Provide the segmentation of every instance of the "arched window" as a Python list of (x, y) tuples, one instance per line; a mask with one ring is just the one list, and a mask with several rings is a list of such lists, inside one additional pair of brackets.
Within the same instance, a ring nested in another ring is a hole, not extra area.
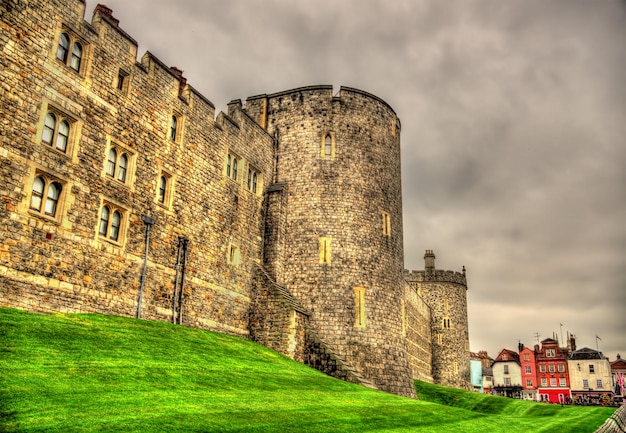
[(332, 154), (332, 139), (331, 134), (327, 134), (325, 138), (324, 147), (324, 155), (327, 156), (331, 156)]
[(110, 210), (108, 206), (104, 206), (102, 209), (101, 214), (99, 228), (99, 234), (103, 236), (106, 236), (108, 229), (110, 214)]
[(120, 240), (122, 233), (122, 228), (124, 211), (110, 204), (107, 204), (102, 207), (101, 212), (98, 232), (100, 236), (111, 240), (117, 242)]
[(227, 163), (226, 173), (230, 178), (231, 172), (232, 158), (230, 154), (228, 154), (227, 159)]
[(83, 50), (82, 46), (79, 42), (75, 42), (73, 45), (71, 58), (70, 63), (70, 67), (75, 70), (75, 71), (80, 72), (80, 68), (83, 54)]
[(255, 172), (253, 172), (252, 181), (252, 192), (255, 193), (257, 192), (257, 173)]
[(69, 145), (71, 128), (71, 120), (62, 117), (63, 115), (49, 111), (46, 115), (41, 138), (41, 142), (47, 145), (53, 146), (58, 150), (66, 154)]
[(232, 178), (233, 180), (237, 180), (237, 169), (238, 163), (237, 158), (233, 158), (232, 169)]
[(112, 177), (114, 177), (117, 163), (117, 154), (116, 150), (112, 148), (112, 149), (109, 150), (108, 154), (107, 163), (106, 174)]
[(52, 113), (47, 113), (44, 124), (44, 128), (42, 136), (42, 142), (47, 144), (51, 144), (55, 132), (56, 126), (56, 116)]
[(160, 203), (165, 203), (167, 187), (167, 180), (166, 176), (162, 175), (159, 180), (158, 201)]
[(117, 179), (123, 182), (127, 181), (126, 180), (126, 176), (128, 164), (128, 158), (126, 154), (122, 154), (119, 159), (119, 164), (118, 168)]
[(64, 120), (59, 123), (59, 127), (57, 135), (56, 144), (56, 148), (64, 152), (66, 151), (68, 143), (70, 130), (70, 125), (68, 121)]
[(170, 136), (169, 138), (174, 141), (176, 140), (177, 132), (177, 117), (174, 115), (172, 115), (170, 125)]
[(44, 191), (45, 185), (44, 179), (40, 176), (35, 178), (33, 185), (31, 196), (30, 208), (37, 211), (41, 210), (42, 199)]
[[(50, 180), (44, 176), (40, 175), (34, 179), (31, 195), (30, 205), (30, 209), (51, 217), (56, 217), (58, 205), (62, 190), (62, 184), (56, 181)], [(45, 204), (43, 203), (45, 196)]]
[(56, 55), (58, 59), (64, 63), (66, 63), (68, 56), (70, 43), (70, 39), (68, 33), (62, 33), (60, 37)]
[(131, 181), (132, 167), (132, 162), (133, 154), (128, 150), (120, 145), (112, 143), (111, 142), (111, 147), (107, 153), (105, 167), (105, 174), (110, 177), (125, 184), (129, 183)]
[(45, 207), (45, 214), (54, 217), (56, 214), (58, 202), (62, 187), (58, 182), (53, 182), (49, 185)]
[(120, 212), (116, 210), (113, 214), (111, 221), (110, 233), (109, 237), (113, 240), (117, 241), (119, 236), (119, 232), (121, 223), (121, 216)]

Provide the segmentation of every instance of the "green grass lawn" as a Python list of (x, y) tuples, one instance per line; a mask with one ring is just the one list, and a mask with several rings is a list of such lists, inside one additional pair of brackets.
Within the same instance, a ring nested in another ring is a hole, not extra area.
[(33, 314), (0, 307), (0, 431), (7, 432), (368, 432), (560, 432), (593, 432), (615, 410), (610, 408), (566, 407), (526, 402), (476, 394), (417, 382), (418, 401), (368, 389), (331, 378), (252, 342), (235, 337), (163, 323), (100, 315)]

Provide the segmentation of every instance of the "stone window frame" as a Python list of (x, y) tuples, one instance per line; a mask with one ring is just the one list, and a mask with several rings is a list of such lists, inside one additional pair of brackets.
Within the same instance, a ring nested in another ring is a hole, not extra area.
[(391, 235), (391, 223), (390, 216), (389, 212), (385, 211), (381, 211), (382, 231), (382, 235), (386, 237), (390, 237)]
[(451, 329), (451, 323), (450, 318), (446, 316), (447, 317), (442, 318), (442, 328), (445, 329)]
[[(43, 146), (69, 158), (74, 159), (76, 151), (78, 139), (82, 123), (79, 119), (63, 110), (54, 104), (45, 99), (43, 100), (37, 133), (35, 140)], [(60, 148), (58, 144), (61, 124), (66, 123), (69, 129), (66, 136), (65, 148)], [(51, 116), (54, 118), (54, 125), (49, 125), (49, 120)]]
[(336, 137), (334, 131), (325, 131), (321, 136), (320, 157), (325, 158), (335, 158), (336, 154)]
[(459, 372), (458, 362), (454, 361), (456, 362), (453, 362), (453, 374), (457, 375)]
[(182, 143), (184, 130), (184, 116), (180, 113), (176, 111), (172, 111), (168, 118), (167, 129), (167, 139), (172, 142), (177, 143)]
[(118, 73), (115, 79), (114, 86), (118, 91), (126, 95), (129, 91), (130, 85), (130, 73), (119, 67)]
[(234, 243), (230, 242), (228, 245), (227, 254), (227, 263), (230, 265), (235, 266), (239, 266), (241, 263), (241, 251), (238, 245)]
[(365, 287), (355, 286), (353, 288), (354, 292), (355, 314), (354, 323), (354, 327), (363, 329), (366, 328), (366, 298), (365, 300), (366, 291)]
[[(129, 146), (107, 135), (102, 173), (102, 177), (116, 183), (132, 188), (134, 184), (135, 176), (137, 153)], [(124, 155), (126, 158), (126, 165), (123, 178), (120, 178), (121, 172), (120, 168)], [(111, 152), (115, 152), (115, 161), (111, 171)]]
[(437, 340), (439, 346), (443, 345), (443, 336), (440, 332), (438, 335), (437, 333)]
[(319, 264), (331, 264), (332, 252), (332, 237), (319, 237)]
[[(68, 69), (84, 77), (90, 56), (89, 54), (90, 44), (76, 32), (71, 29), (67, 25), (62, 24), (60, 31), (56, 39), (56, 43), (53, 48), (54, 52), (54, 57), (57, 62), (63, 65)], [(67, 38), (67, 47), (62, 46), (63, 37)], [(80, 52), (78, 54), (77, 47)]]
[[(174, 193), (175, 177), (170, 171), (160, 168), (158, 175), (156, 179), (156, 184), (154, 202), (158, 205), (170, 209), (173, 201)], [(165, 181), (165, 185), (163, 185), (163, 180)]]
[(246, 181), (246, 189), (253, 194), (260, 195), (262, 191), (262, 178), (261, 171), (254, 166), (248, 163), (248, 167)]
[[(126, 234), (128, 227), (128, 220), (130, 212), (126, 207), (110, 199), (102, 197), (97, 216), (97, 220), (95, 229), (96, 239), (112, 244), (116, 246), (123, 247), (126, 240)], [(119, 225), (115, 227), (114, 222), (114, 216), (117, 212), (119, 215)], [(104, 209), (108, 208), (108, 214), (106, 219), (105, 219)], [(112, 228), (116, 228), (116, 233), (113, 237)]]
[(241, 175), (242, 169), (244, 165), (244, 160), (236, 153), (231, 150), (229, 150), (226, 155), (225, 162), (224, 171), (224, 175), (231, 180), (239, 184), (241, 181), (242, 176)]
[[(67, 196), (67, 192), (69, 188), (67, 181), (44, 170), (36, 168), (34, 174), (26, 187), (29, 192), (27, 196), (28, 210), (29, 214), (46, 220), (55, 223), (60, 224), (64, 213), (64, 209)], [(54, 202), (54, 213), (49, 213), (47, 209), (50, 198), (50, 188), (53, 184), (57, 184), (61, 187), (59, 193)], [(35, 184), (37, 179), (41, 179), (43, 183), (41, 194), (39, 196), (39, 206), (33, 207), (33, 201), (35, 198)]]

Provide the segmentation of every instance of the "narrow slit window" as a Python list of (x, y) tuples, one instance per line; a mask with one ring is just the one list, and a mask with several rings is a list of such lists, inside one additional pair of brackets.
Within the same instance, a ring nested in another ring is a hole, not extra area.
[(324, 149), (324, 154), (327, 156), (331, 156), (332, 154), (332, 138), (330, 134), (327, 134), (325, 138)]
[(167, 178), (163, 175), (162, 175), (159, 180), (158, 201), (158, 202), (162, 204), (165, 203), (166, 194), (167, 186)]
[(355, 313), (355, 327), (361, 328), (365, 328), (366, 324), (365, 294), (365, 288), (361, 287), (354, 287)]
[(389, 237), (391, 235), (391, 231), (390, 214), (387, 212), (383, 211), (381, 212), (382, 218), (382, 232), (383, 236)]
[(319, 239), (320, 244), (319, 263), (322, 264), (331, 264), (331, 238), (323, 237)]
[(174, 141), (175, 141), (177, 137), (177, 126), (178, 120), (176, 116), (172, 115), (170, 123), (170, 136), (169, 138)]

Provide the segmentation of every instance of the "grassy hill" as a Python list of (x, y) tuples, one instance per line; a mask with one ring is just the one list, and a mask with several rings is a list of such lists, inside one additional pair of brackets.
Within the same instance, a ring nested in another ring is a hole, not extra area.
[(614, 410), (606, 408), (566, 407), (525, 402), (476, 394), (417, 382), (419, 401), (403, 398), (336, 380), (249, 341), (230, 336), (163, 323), (100, 315), (40, 315), (0, 307), (0, 432), (250, 432), (508, 432), (593, 432)]

